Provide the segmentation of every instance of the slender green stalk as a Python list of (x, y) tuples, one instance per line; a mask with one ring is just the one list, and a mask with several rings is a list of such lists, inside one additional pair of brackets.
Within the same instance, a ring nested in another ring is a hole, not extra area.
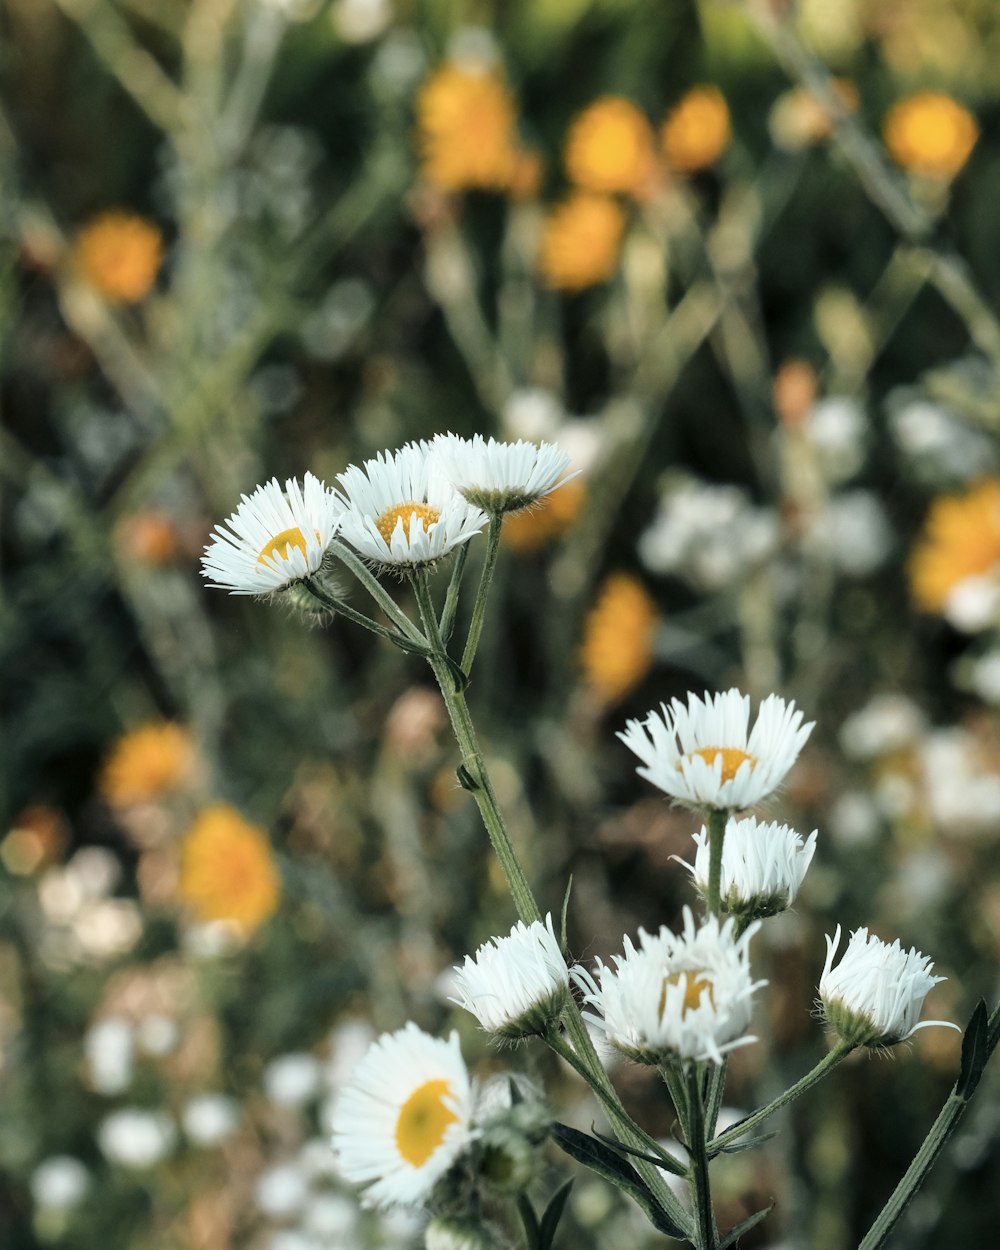
[(426, 640), (411, 620), (395, 602), (360, 558), (348, 547), (337, 539), (329, 547), (330, 552), (353, 573), (388, 617), (404, 635), (419, 643), (426, 643)]
[(335, 614), (343, 617), (384, 638), (405, 650), (417, 650), (426, 655), (430, 655), (430, 647), (425, 642), (422, 648), (409, 635), (405, 637), (358, 612), (341, 600), (330, 594), (315, 577), (303, 578), (303, 583), (312, 596)]
[(721, 907), (721, 878), (723, 845), (725, 836), (727, 815), (725, 811), (709, 808), (707, 815), (707, 823), (709, 842), (709, 875), (706, 899), (706, 908), (709, 916), (719, 916)]
[(718, 1233), (712, 1204), (708, 1169), (709, 1159), (706, 1141), (706, 1125), (701, 1085), (701, 1075), (697, 1064), (690, 1063), (686, 1075), (688, 1098), (689, 1131), (687, 1144), (691, 1157), (691, 1178), (698, 1238), (698, 1250), (718, 1250)]
[(460, 545), (455, 557), (439, 628), (442, 641), (447, 646), (453, 633), (460, 590), (471, 544), (467, 542)]
[(840, 1040), (811, 1071), (767, 1105), (713, 1139), (709, 1144), (709, 1151), (713, 1155), (762, 1123), (816, 1084), (844, 1059), (856, 1046)]
[(485, 559), (461, 664), (462, 669), (469, 675), (475, 657), (485, 617), (486, 604), (495, 568), (499, 547), (503, 517), (503, 513), (493, 513), (490, 518)]
[(520, 919), (527, 925), (541, 918), (541, 914), (515, 850), (494, 793), (464, 696), (455, 686), (437, 624), (437, 616), (430, 593), (426, 570), (416, 570), (412, 579), (424, 628), (431, 644), (432, 652), (428, 659), (437, 679), (461, 753), (464, 770), (463, 783), (472, 791), (511, 892)]

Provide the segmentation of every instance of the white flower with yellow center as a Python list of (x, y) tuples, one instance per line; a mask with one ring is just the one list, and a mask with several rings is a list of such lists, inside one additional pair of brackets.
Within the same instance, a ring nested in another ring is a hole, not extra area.
[(472, 1139), (473, 1091), (455, 1031), (447, 1041), (429, 1036), (412, 1022), (394, 1033), (384, 1034), (371, 1046), (337, 1100), (333, 1114), (333, 1145), (345, 1179), (368, 1186), (365, 1196), (367, 1205), (421, 1207), (438, 1180), (445, 1174)]
[(843, 1041), (858, 1046), (887, 1047), (907, 1039), (917, 1030), (932, 1026), (959, 1027), (950, 1022), (937, 1020), (919, 1021), (925, 997), (930, 989), (945, 978), (932, 975), (933, 962), (913, 948), (905, 952), (897, 939), (889, 946), (863, 928), (854, 931), (838, 964), (834, 967), (833, 959), (840, 942), (842, 928), (838, 925), (834, 938), (826, 937), (827, 955), (819, 987), (819, 994), (825, 1019)]
[(395, 452), (385, 452), (357, 467), (352, 465), (338, 477), (345, 507), (340, 533), (362, 557), (389, 567), (411, 567), (427, 564), (441, 558), (479, 532), (488, 520), (484, 513), (467, 502), (444, 477), (428, 443), (409, 444)]
[(317, 572), (339, 524), (342, 507), (335, 494), (311, 473), (306, 473), (301, 488), (297, 480), (287, 480), (283, 492), (276, 478), (257, 488), (251, 496), (242, 495), (238, 508), (226, 521), (227, 528), (217, 526), (202, 558), (202, 572), (211, 585), (234, 594), (261, 595), (280, 590)]
[(703, 700), (690, 693), (686, 706), (674, 698), (669, 709), (661, 704), (662, 714), (652, 711), (644, 721), (632, 720), (618, 736), (643, 762), (636, 771), (681, 804), (732, 811), (750, 808), (779, 787), (811, 732), (813, 723), (802, 725), (803, 713), (774, 694), (762, 702), (755, 724), (749, 729), (750, 700), (735, 688), (713, 696), (706, 693)]
[(548, 914), (544, 925), (537, 921), (527, 926), (518, 921), (507, 937), (494, 938), (479, 947), (474, 958), (467, 955), (463, 966), (454, 968), (457, 994), (452, 1000), (476, 1016), (485, 1030), (505, 1039), (512, 1040), (545, 1033), (558, 1018), (567, 1000), (569, 974)]
[(570, 461), (569, 455), (553, 444), (543, 442), (539, 445), (522, 440), (515, 442), (500, 442), (491, 437), (487, 440), (477, 434), (469, 440), (450, 433), (435, 437), (433, 450), (447, 478), (469, 503), (490, 514), (515, 512), (530, 506), (577, 475), (565, 473)]
[[(739, 820), (731, 817), (726, 823), (722, 856), (720, 894), (722, 910), (742, 917), (761, 918), (779, 913), (792, 905), (815, 851), (817, 831), (813, 831), (806, 840), (789, 826), (774, 822), (762, 823), (751, 817)], [(710, 852), (708, 830), (704, 828), (693, 836), (697, 849), (694, 865), (683, 864), (692, 872), (696, 886), (703, 896), (708, 893)]]
[(719, 1063), (728, 1051), (757, 1040), (746, 1032), (752, 1012), (752, 995), (766, 982), (753, 982), (749, 966), (748, 943), (760, 924), (752, 923), (740, 937), (735, 939), (732, 919), (722, 924), (713, 916), (697, 929), (691, 911), (684, 908), (684, 932), (675, 934), (664, 926), (656, 936), (641, 930), (638, 949), (625, 937), (625, 955), (613, 957), (613, 966), (596, 961), (596, 978), (579, 966), (572, 973), (592, 1011), (584, 1011), (584, 1018), (604, 1032), (611, 1044), (623, 1054), (640, 1063), (707, 1061)]

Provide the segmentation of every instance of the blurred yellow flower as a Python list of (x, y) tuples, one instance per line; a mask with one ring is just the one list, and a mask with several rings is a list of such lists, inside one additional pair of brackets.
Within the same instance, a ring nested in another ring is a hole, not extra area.
[(653, 131), (647, 119), (637, 106), (627, 99), (619, 96), (605, 96), (595, 101), (575, 118), (567, 135), (565, 153), (565, 166), (570, 179), (585, 190), (599, 192), (623, 192), (639, 195), (647, 187), (654, 165)]
[[(817, 143), (833, 131), (833, 119), (822, 102), (806, 87), (798, 86), (784, 92), (778, 97), (770, 111), (768, 125), (774, 143), (785, 151), (796, 152)], [(851, 113), (856, 110), (859, 102), (857, 89), (849, 79), (835, 78), (829, 81), (844, 112)]]
[(975, 119), (969, 111), (945, 94), (925, 90), (899, 102), (888, 112), (883, 125), (883, 135), (886, 146), (894, 160), (903, 167), (928, 176), (947, 179), (953, 177), (964, 165), (979, 136), (979, 130)]
[(502, 530), (502, 539), (505, 544), (522, 555), (530, 555), (540, 550), (552, 540), (570, 529), (582, 511), (586, 498), (586, 489), (581, 477), (576, 477), (569, 481), (558, 490), (547, 496), (536, 505), (505, 517)]
[(671, 167), (682, 172), (692, 172), (711, 166), (727, 147), (731, 136), (729, 109), (720, 91), (712, 86), (703, 85), (692, 88), (678, 103), (668, 115), (662, 126), (661, 137), (663, 151)]
[(167, 565), (177, 558), (181, 551), (181, 539), (176, 524), (167, 513), (152, 508), (130, 515), (118, 528), (116, 537), (124, 553), (130, 558), (143, 563), (155, 566)]
[(501, 189), (506, 188), (517, 167), (518, 153), (515, 130), (515, 104), (509, 89), (499, 75), (485, 67), (471, 67), (446, 64), (437, 70), (422, 87), (417, 102), (418, 144), (426, 180), (444, 191), (455, 191), (468, 188)]
[(193, 745), (187, 732), (176, 723), (146, 724), (123, 735), (115, 744), (105, 762), (98, 781), (98, 789), (104, 799), (113, 804), (123, 805), (147, 801), (184, 786), (192, 777), (195, 760)]
[(626, 218), (621, 207), (609, 197), (578, 191), (551, 211), (544, 225), (538, 264), (545, 283), (552, 288), (576, 290), (598, 283), (608, 278), (617, 267)]
[(153, 286), (163, 258), (163, 241), (161, 232), (154, 224), (136, 215), (119, 210), (110, 210), (93, 219), (79, 231), (73, 246), (72, 257), (76, 270), (109, 301), (130, 303), (140, 301)]
[(647, 674), (652, 664), (654, 639), (659, 615), (656, 605), (639, 579), (626, 572), (613, 572), (602, 583), (595, 603), (586, 617), (579, 654), (580, 664), (586, 682), (608, 703), (616, 702), (636, 686)]
[(225, 804), (217, 804), (202, 810), (185, 836), (181, 850), (180, 896), (202, 920), (230, 920), (251, 933), (273, 914), (278, 905), (281, 891), (280, 877), (267, 838), (261, 829), (245, 820), (235, 808)]
[(908, 569), (913, 598), (922, 609), (934, 613), (942, 612), (952, 591), (960, 582), (989, 572), (1000, 560), (1000, 478), (987, 478), (973, 485), (965, 493), (938, 497), (932, 503), (924, 523), (922, 534), (911, 556)]

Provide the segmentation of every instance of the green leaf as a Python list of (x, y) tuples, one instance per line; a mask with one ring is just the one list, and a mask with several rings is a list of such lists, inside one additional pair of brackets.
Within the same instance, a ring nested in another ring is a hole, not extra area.
[(554, 1239), (571, 1189), (574, 1182), (571, 1177), (557, 1191), (550, 1201), (542, 1217), (539, 1233), (539, 1250), (550, 1250)]
[(991, 1052), (987, 1012), (984, 1000), (979, 1000), (963, 1036), (960, 1071), (955, 1086), (955, 1093), (965, 1099), (970, 1098), (980, 1080)]
[(719, 1250), (727, 1250), (728, 1247), (733, 1246), (740, 1237), (758, 1224), (772, 1211), (774, 1203), (757, 1212), (729, 1230), (719, 1245)]
[(527, 1245), (527, 1250), (546, 1250), (541, 1240), (541, 1232), (538, 1220), (530, 1201), (522, 1194), (517, 1197), (517, 1205), (525, 1230)]
[(710, 1151), (710, 1158), (720, 1153), (735, 1154), (754, 1149), (772, 1139), (778, 1135), (776, 1131), (756, 1136), (740, 1142), (735, 1142), (721, 1147), (714, 1151)]
[(426, 658), (433, 654), (430, 648), (411, 639), (397, 631), (390, 631), (390, 637), (392, 642), (398, 647), (406, 652), (422, 656)]
[(441, 652), (440, 655), (447, 667), (452, 678), (455, 693), (461, 693), (465, 691), (469, 684), (469, 677), (457, 662), (445, 653)]
[(482, 788), (469, 771), (464, 764), (460, 764), (456, 771), (457, 777), (460, 784), (464, 789), (471, 792), (477, 792)]
[(564, 953), (568, 950), (567, 933), (567, 920), (570, 895), (573, 883), (573, 876), (570, 874), (564, 895), (561, 914), (560, 948)]
[(628, 1146), (618, 1140), (600, 1133), (592, 1127), (593, 1135), (612, 1149), (625, 1154), (643, 1159), (661, 1169), (680, 1177), (688, 1177), (688, 1171), (686, 1167), (667, 1153), (666, 1157), (653, 1155)]
[(631, 1196), (641, 1208), (656, 1229), (677, 1240), (690, 1241), (688, 1232), (677, 1225), (659, 1203), (634, 1168), (616, 1152), (593, 1137), (560, 1123), (554, 1123), (551, 1131), (553, 1139), (568, 1154)]

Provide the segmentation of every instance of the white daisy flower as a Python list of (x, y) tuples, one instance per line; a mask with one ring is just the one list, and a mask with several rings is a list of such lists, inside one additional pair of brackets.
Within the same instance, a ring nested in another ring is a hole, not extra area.
[(624, 956), (613, 956), (613, 968), (598, 960), (595, 969), (597, 981), (583, 968), (575, 967), (572, 974), (594, 1011), (584, 1011), (584, 1018), (604, 1032), (609, 1042), (626, 1056), (640, 1063), (656, 1064), (667, 1061), (709, 1061), (720, 1063), (725, 1052), (757, 1040), (745, 1032), (750, 1022), (753, 993), (767, 982), (753, 982), (749, 966), (748, 944), (760, 923), (751, 924), (739, 938), (734, 937), (732, 918), (722, 925), (712, 916), (697, 930), (690, 908), (684, 908), (684, 932), (675, 934), (664, 926), (656, 936), (640, 930), (640, 945), (637, 949), (626, 936)]
[(636, 771), (681, 804), (735, 811), (753, 806), (778, 787), (799, 754), (814, 724), (802, 725), (803, 713), (774, 694), (763, 701), (752, 729), (748, 731), (750, 699), (735, 688), (713, 696), (706, 693), (703, 701), (691, 693), (686, 706), (674, 698), (669, 709), (661, 704), (662, 714), (652, 711), (644, 721), (632, 720), (618, 736), (643, 762)]
[(340, 533), (363, 557), (387, 566), (417, 566), (438, 560), (479, 532), (488, 519), (483, 512), (469, 504), (444, 477), (428, 443), (410, 444), (395, 452), (385, 452), (358, 467), (352, 465), (338, 477), (345, 507)]
[(544, 1033), (558, 1018), (566, 1001), (569, 973), (552, 927), (551, 915), (547, 915), (545, 924), (536, 921), (527, 926), (518, 921), (506, 937), (494, 938), (479, 947), (474, 958), (466, 955), (464, 965), (455, 967), (457, 996), (451, 1000), (475, 1015), (485, 1030), (508, 1040)]
[[(720, 894), (722, 910), (742, 917), (761, 918), (779, 913), (792, 905), (815, 851), (817, 834), (815, 830), (805, 840), (789, 826), (774, 822), (762, 823), (751, 817), (740, 820), (730, 817), (726, 824), (722, 855)], [(710, 849), (708, 829), (704, 828), (693, 836), (697, 849), (694, 865), (684, 864), (692, 873), (699, 892), (704, 896), (708, 890)]]
[(491, 437), (487, 440), (477, 434), (468, 440), (450, 433), (435, 437), (432, 452), (439, 460), (446, 476), (468, 502), (490, 514), (516, 512), (533, 504), (574, 477), (575, 473), (563, 476), (570, 462), (570, 456), (555, 445), (543, 442), (539, 445), (527, 441), (499, 442)]
[(231, 594), (262, 595), (277, 591), (317, 572), (338, 526), (342, 506), (336, 495), (311, 473), (306, 473), (302, 486), (294, 479), (286, 480), (284, 493), (276, 478), (257, 488), (251, 496), (243, 495), (236, 511), (226, 522), (228, 529), (217, 526), (202, 558), (202, 572), (212, 586), (229, 590)]
[(364, 1200), (369, 1206), (420, 1206), (473, 1137), (472, 1121), (474, 1094), (455, 1031), (447, 1041), (429, 1036), (412, 1022), (394, 1033), (384, 1034), (371, 1046), (337, 1100), (333, 1115), (333, 1145), (345, 1179), (368, 1186)]
[(929, 958), (914, 949), (905, 952), (897, 939), (889, 946), (863, 928), (854, 931), (838, 965), (833, 967), (833, 959), (840, 942), (841, 928), (838, 924), (834, 938), (826, 937), (827, 955), (818, 989), (825, 1019), (843, 1041), (859, 1046), (890, 1046), (907, 1039), (919, 1029), (935, 1025), (958, 1029), (952, 1022), (936, 1020), (918, 1022), (926, 995), (932, 986), (946, 978), (930, 975), (933, 965)]

